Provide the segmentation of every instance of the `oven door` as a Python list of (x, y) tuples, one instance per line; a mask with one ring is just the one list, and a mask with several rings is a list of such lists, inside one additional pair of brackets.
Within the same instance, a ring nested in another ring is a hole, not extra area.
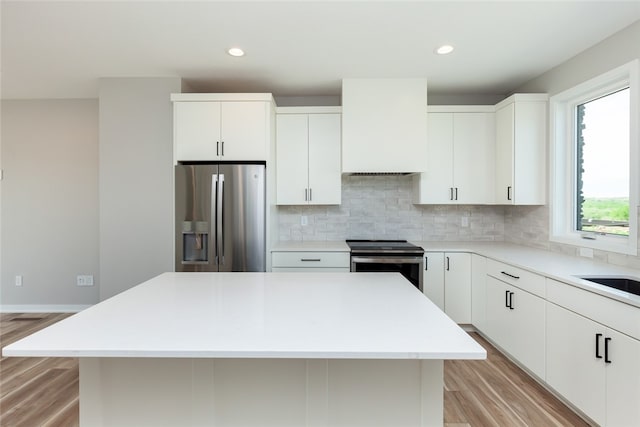
[(423, 257), (404, 257), (382, 256), (351, 256), (351, 272), (399, 272), (417, 288), (422, 292), (423, 290)]

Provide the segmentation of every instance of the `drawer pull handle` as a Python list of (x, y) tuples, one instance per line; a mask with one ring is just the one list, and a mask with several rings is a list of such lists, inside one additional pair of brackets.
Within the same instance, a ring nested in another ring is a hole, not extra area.
[(504, 271), (501, 271), (501, 275), (502, 274), (515, 279), (519, 279), (521, 277), (513, 275), (508, 273)]
[(303, 262), (319, 262), (322, 260), (319, 258), (301, 258), (300, 260)]
[(595, 357), (598, 359), (602, 359), (602, 355), (600, 355), (600, 338), (601, 338), (603, 334), (599, 333), (598, 333), (596, 334), (595, 335)]

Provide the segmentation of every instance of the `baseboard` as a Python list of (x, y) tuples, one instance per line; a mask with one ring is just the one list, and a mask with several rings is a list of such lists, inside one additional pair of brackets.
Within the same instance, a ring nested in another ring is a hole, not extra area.
[(48, 305), (28, 304), (26, 305), (0, 305), (0, 313), (74, 313), (79, 312), (91, 306), (91, 304), (87, 305), (60, 305), (52, 304)]

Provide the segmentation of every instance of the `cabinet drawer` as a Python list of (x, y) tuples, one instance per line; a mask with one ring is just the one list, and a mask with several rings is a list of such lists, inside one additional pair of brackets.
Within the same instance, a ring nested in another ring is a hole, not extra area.
[(350, 268), (350, 252), (272, 252), (272, 267), (282, 267), (337, 268)]
[(640, 340), (640, 309), (636, 307), (578, 288), (574, 286), (550, 279), (546, 279), (547, 293), (547, 300), (611, 328)]
[(306, 273), (311, 272), (321, 272), (325, 273), (334, 272), (349, 273), (351, 268), (341, 267), (272, 267), (272, 272), (302, 272)]
[(487, 274), (507, 283), (509, 283), (519, 288), (541, 297), (545, 298), (545, 277), (530, 272), (507, 264), (490, 259), (487, 259)]

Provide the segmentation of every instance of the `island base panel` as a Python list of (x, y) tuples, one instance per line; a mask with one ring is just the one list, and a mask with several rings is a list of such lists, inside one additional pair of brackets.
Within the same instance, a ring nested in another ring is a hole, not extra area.
[(443, 426), (443, 360), (269, 359), (180, 359), (158, 358), (80, 358), (80, 425), (94, 427), (125, 426), (247, 426)]

